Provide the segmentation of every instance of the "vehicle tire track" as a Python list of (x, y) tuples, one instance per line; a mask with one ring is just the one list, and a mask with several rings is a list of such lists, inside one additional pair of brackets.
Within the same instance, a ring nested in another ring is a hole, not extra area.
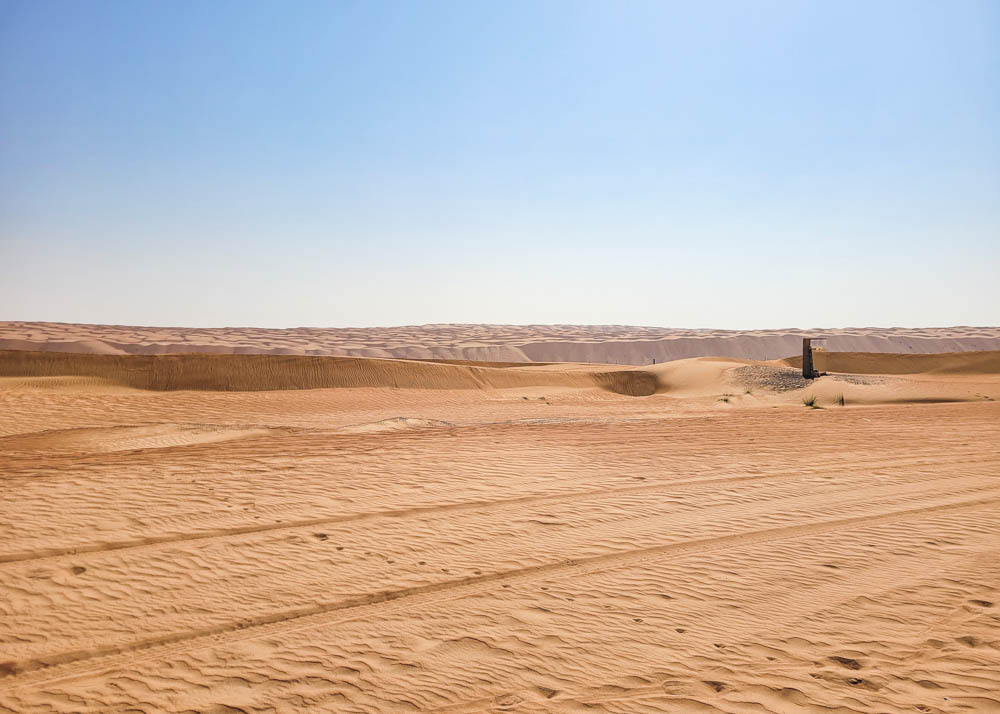
[[(623, 496), (646, 493), (682, 491), (723, 486), (753, 481), (772, 482), (819, 474), (827, 470), (806, 471), (799, 467), (766, 474), (680, 480), (670, 483), (661, 483), (615, 488), (596, 489), (560, 494), (529, 495), (507, 499), (469, 501), (442, 505), (430, 505), (392, 510), (363, 512), (267, 524), (257, 524), (209, 529), (193, 533), (179, 533), (130, 539), (111, 542), (84, 544), (63, 548), (45, 548), (29, 551), (0, 553), (0, 565), (92, 553), (100, 553), (142, 548), (153, 548), (166, 545), (242, 535), (282, 531), (308, 527), (381, 519), (400, 518), (539, 503), (567, 503), (605, 496)], [(923, 459), (887, 464), (878, 468), (895, 470), (926, 464)], [(938, 461), (927, 466), (954, 465), (964, 463), (981, 464), (982, 458)]]
[[(98, 674), (142, 661), (161, 659), (175, 654), (257, 638), (282, 634), (405, 610), (420, 605), (431, 605), (479, 594), (496, 584), (521, 585), (544, 579), (550, 580), (585, 575), (652, 562), (667, 557), (679, 557), (860, 527), (886, 524), (926, 515), (976, 510), (1000, 504), (1000, 497), (974, 499), (951, 504), (915, 508), (871, 516), (858, 516), (817, 523), (784, 526), (568, 560), (400, 589), (383, 591), (306, 606), (200, 629), (140, 640), (120, 646), (63, 652), (19, 662), (0, 662), (0, 678), (14, 677), (0, 692)], [(94, 660), (104, 660), (95, 666)]]

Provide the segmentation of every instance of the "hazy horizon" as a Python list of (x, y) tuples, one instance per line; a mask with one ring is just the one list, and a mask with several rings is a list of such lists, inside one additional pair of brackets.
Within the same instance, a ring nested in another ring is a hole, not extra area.
[(1000, 5), (988, 2), (793, 3), (519, 2), (501, 6), (463, 3), (81, 3), (0, 1), (0, 320), (185, 327), (397, 326), (430, 324), (657, 325), (679, 329), (820, 329), (815, 325), (921, 326), (1000, 325)]
[(873, 325), (779, 326), (747, 328), (673, 326), (669, 325), (645, 325), (618, 323), (478, 323), (470, 322), (394, 324), (390, 325), (308, 325), (304, 324), (283, 326), (269, 325), (245, 325), (239, 324), (213, 325), (149, 324), (74, 322), (62, 320), (0, 320), (7, 323), (125, 327), (143, 329), (254, 330), (346, 330), (391, 329), (473, 326), (514, 328), (547, 327), (624, 328), (688, 332), (773, 332), (796, 331), (889, 330), (905, 330), (994, 329), (1000, 325), (918, 325), (914, 326), (896, 325)]

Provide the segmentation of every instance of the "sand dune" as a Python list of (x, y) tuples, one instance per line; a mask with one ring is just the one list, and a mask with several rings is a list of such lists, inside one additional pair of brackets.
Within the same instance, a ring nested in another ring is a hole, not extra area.
[(479, 366), (433, 362), (354, 358), (254, 355), (98, 355), (50, 352), (0, 351), (0, 377), (21, 378), (74, 376), (92, 378), (103, 382), (140, 389), (167, 390), (193, 389), (201, 390), (251, 391), (328, 388), (493, 389), (530, 387), (598, 388), (635, 396), (655, 393), (657, 386), (655, 375), (649, 372), (615, 367), (543, 371), (533, 368)]
[[(636, 397), (665, 394), (681, 397), (740, 396), (732, 391), (757, 388), (759, 396), (805, 389), (827, 396), (840, 393), (869, 404), (885, 401), (957, 401), (981, 399), (1000, 378), (1000, 351), (917, 355), (817, 352), (816, 365), (832, 375), (806, 383), (796, 372), (802, 357), (769, 362), (723, 358), (697, 358), (673, 361), (641, 368), (610, 365), (556, 363), (526, 366), (521, 363), (488, 363), (260, 355), (100, 355), (48, 352), (0, 351), (0, 379), (5, 379), (10, 390), (16, 381), (24, 388), (41, 388), (52, 380), (59, 388), (69, 388), (71, 378), (85, 384), (151, 390), (262, 391), (331, 388), (378, 388), (434, 390), (542, 390), (551, 393), (561, 390), (600, 390)], [(850, 375), (892, 375), (895, 379), (860, 379)], [(774, 389), (773, 379), (787, 382), (788, 389)]]
[(700, 356), (723, 356), (759, 360), (780, 359), (800, 352), (802, 335), (825, 335), (832, 351), (912, 353), (1000, 350), (1000, 327), (898, 328), (847, 328), (812, 330), (765, 330), (749, 331), (693, 330), (621, 326), (532, 325), (432, 325), (384, 328), (303, 328), (281, 329), (245, 328), (175, 328), (12, 322), (0, 322), (0, 349), (116, 354), (176, 354), (195, 353), (351, 356), (385, 358), (467, 360), (499, 362), (576, 362), (641, 365)]
[[(829, 375), (807, 382), (786, 362), (702, 356), (639, 368), (588, 364), (476, 365), (382, 359), (253, 355), (112, 355), (0, 352), (0, 712), (774, 712), (988, 712), (1000, 709), (1000, 396), (998, 352), (921, 355), (827, 354)], [(808, 394), (818, 396), (820, 410), (802, 405)]]
[[(814, 363), (817, 369), (830, 372), (876, 374), (926, 374), (971, 375), (1000, 373), (1000, 351), (938, 354), (881, 354), (850, 352), (816, 351), (814, 355)], [(803, 357), (799, 356), (781, 361), (791, 366), (800, 368)]]

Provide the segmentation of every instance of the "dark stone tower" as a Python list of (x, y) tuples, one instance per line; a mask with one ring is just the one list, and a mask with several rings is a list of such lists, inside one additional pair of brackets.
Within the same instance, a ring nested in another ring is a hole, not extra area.
[(803, 338), (802, 365), (802, 374), (805, 379), (813, 379), (822, 375), (814, 368), (813, 353), (811, 344), (814, 339), (823, 341), (826, 338)]

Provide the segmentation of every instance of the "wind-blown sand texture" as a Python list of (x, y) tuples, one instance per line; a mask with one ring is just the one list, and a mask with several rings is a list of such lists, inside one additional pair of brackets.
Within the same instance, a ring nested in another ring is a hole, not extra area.
[[(0, 355), (0, 712), (991, 712), (1000, 705), (1000, 352), (941, 355), (819, 354), (817, 367), (832, 373), (805, 385), (792, 360), (685, 359), (654, 366), (469, 364), (260, 355), (130, 356), (15, 352)], [(822, 409), (802, 405), (811, 395)]]
[(497, 362), (578, 362), (640, 365), (699, 356), (722, 356), (763, 360), (777, 359), (800, 353), (802, 336), (828, 336), (827, 348), (833, 351), (912, 353), (1000, 350), (1000, 327), (898, 328), (840, 328), (836, 329), (731, 331), (621, 326), (531, 325), (434, 325), (382, 328), (303, 328), (281, 329), (243, 328), (181, 328), (87, 325), (56, 323), (0, 322), (0, 349), (117, 354), (218, 353), (229, 354), (283, 354), (492, 361)]

